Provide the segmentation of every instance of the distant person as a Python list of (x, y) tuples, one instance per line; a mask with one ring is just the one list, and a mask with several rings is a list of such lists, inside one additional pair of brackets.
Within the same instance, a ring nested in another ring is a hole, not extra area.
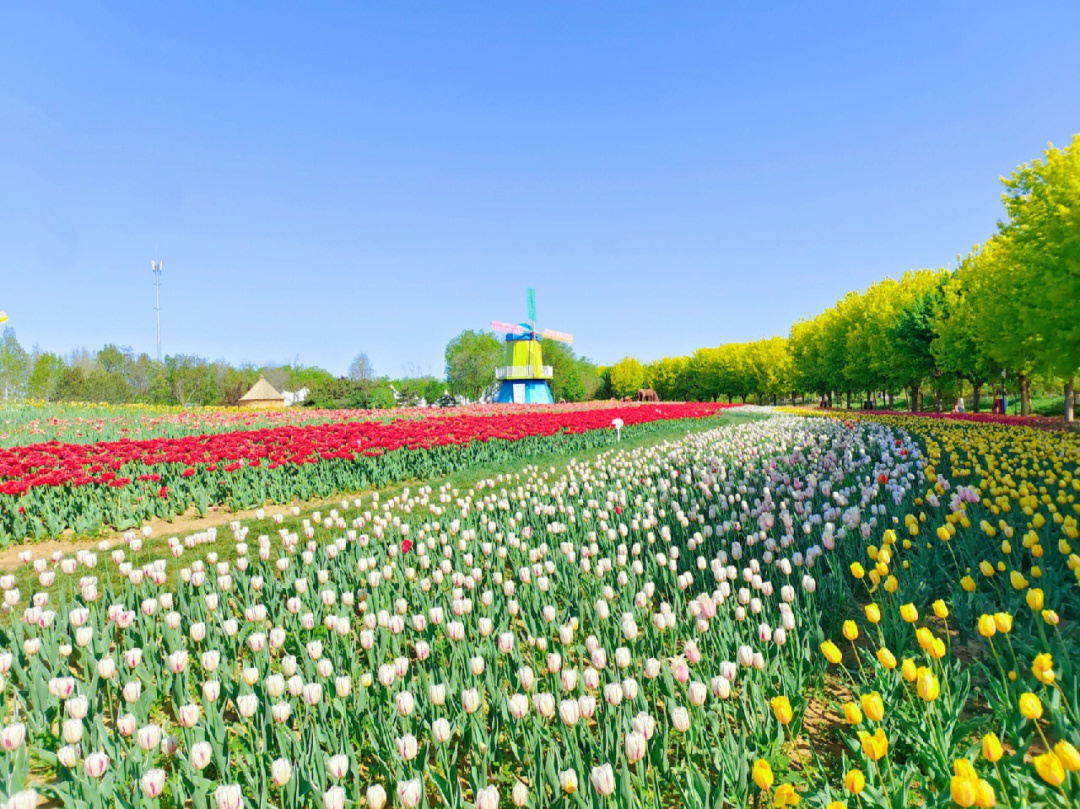
[(962, 414), (965, 412), (965, 405), (963, 397), (961, 395), (956, 401), (954, 408), (953, 413)]

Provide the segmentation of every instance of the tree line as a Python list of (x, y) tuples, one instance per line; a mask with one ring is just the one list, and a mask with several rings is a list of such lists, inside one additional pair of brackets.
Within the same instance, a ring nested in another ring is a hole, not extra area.
[(1006, 388), (1019, 394), (1022, 415), (1030, 415), (1033, 391), (1059, 390), (1063, 392), (1065, 420), (1073, 421), (1075, 379), (1080, 363), (1080, 141), (1078, 134), (1065, 149), (1048, 148), (1042, 157), (1023, 165), (1002, 181), (1005, 215), (987, 242), (975, 246), (955, 270), (915, 270), (877, 282), (864, 291), (848, 293), (828, 310), (793, 325), (788, 336), (700, 349), (689, 356), (665, 358), (647, 365), (629, 357), (600, 372), (615, 396), (630, 396), (640, 387), (652, 387), (664, 399), (750, 398), (761, 403), (812, 394), (830, 405), (894, 407), (900, 396), (911, 410), (951, 407), (950, 399), (971, 392), (970, 410), (982, 407), (985, 393)]

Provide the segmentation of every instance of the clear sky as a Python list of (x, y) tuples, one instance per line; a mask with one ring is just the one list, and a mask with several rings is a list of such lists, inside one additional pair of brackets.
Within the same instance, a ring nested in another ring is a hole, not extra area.
[(397, 376), (412, 368), (441, 374), (443, 346), (459, 330), (525, 317), (525, 287), (535, 286), (540, 325), (574, 333), (578, 351), (598, 362), (688, 353), (701, 346), (786, 333), (792, 321), (822, 310), (847, 291), (909, 268), (946, 266), (991, 232), (1001, 212), (999, 176), (1080, 130), (1080, 3), (551, 3), (13, 3), (0, 1), (0, 301), (24, 345), (59, 351), (114, 343), (154, 354), (152, 258), (163, 258), (162, 349), (239, 362), (300, 360), (342, 373), (356, 352), (367, 351), (377, 373)]

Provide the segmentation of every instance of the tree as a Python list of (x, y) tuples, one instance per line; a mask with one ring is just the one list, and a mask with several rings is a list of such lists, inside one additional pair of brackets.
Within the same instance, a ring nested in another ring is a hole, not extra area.
[(613, 394), (618, 398), (636, 395), (637, 390), (643, 387), (645, 380), (645, 370), (643, 365), (637, 360), (631, 357), (626, 357), (615, 364), (611, 370), (611, 386)]
[(495, 369), (499, 362), (502, 350), (501, 342), (491, 332), (480, 332), (465, 330), (450, 341), (445, 348), (446, 375), (447, 383), (453, 393), (477, 399), (494, 380)]
[(184, 407), (209, 404), (220, 401), (221, 393), (217, 388), (213, 367), (200, 357), (189, 355), (178, 355), (165, 358), (165, 374), (170, 395), (176, 403)]
[(355, 356), (349, 366), (347, 375), (349, 379), (361, 383), (370, 382), (374, 377), (374, 370), (366, 353), (362, 352)]
[(575, 401), (583, 401), (594, 396), (600, 382), (595, 366), (585, 358), (577, 356), (572, 347), (568, 344), (552, 340), (544, 340), (542, 350), (545, 365), (550, 365), (554, 371), (551, 383), (553, 395), (556, 400)]
[(34, 360), (28, 381), (27, 395), (31, 398), (48, 402), (53, 400), (59, 378), (65, 367), (62, 359), (58, 355), (46, 352), (38, 355)]
[(934, 335), (930, 347), (936, 365), (941, 371), (969, 381), (973, 388), (972, 412), (979, 412), (981, 389), (1001, 370), (996, 367), (978, 339), (975, 324), (975, 310), (970, 301), (970, 277), (972, 270), (966, 258), (958, 270), (950, 276), (942, 288), (942, 298), (933, 322)]
[(657, 392), (659, 398), (663, 400), (676, 401), (690, 399), (690, 380), (689, 373), (690, 357), (666, 357), (651, 363), (646, 370), (646, 384)]
[(1004, 200), (1009, 219), (999, 226), (1000, 233), (1007, 238), (1009, 273), (1020, 282), (1016, 303), (1022, 332), (1031, 335), (1025, 346), (1034, 372), (1066, 380), (1066, 420), (1073, 420), (1074, 377), (1080, 368), (1080, 320), (1077, 316), (1075, 302), (1080, 300), (1080, 137), (1079, 133), (1065, 149), (1047, 148), (1043, 158), (1021, 166), (1005, 182)]
[(14, 329), (9, 326), (4, 329), (0, 338), (0, 394), (5, 400), (24, 396), (30, 371), (30, 359), (28, 354), (18, 342)]

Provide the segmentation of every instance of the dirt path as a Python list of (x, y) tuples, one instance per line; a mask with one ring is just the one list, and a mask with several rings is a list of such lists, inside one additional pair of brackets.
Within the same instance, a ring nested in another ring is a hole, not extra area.
[[(152, 527), (152, 533), (146, 544), (162, 543), (169, 537), (175, 536), (180, 537), (203, 531), (211, 527), (221, 527), (233, 520), (250, 520), (255, 518), (257, 509), (233, 511), (220, 507), (210, 507), (207, 516), (201, 517), (193, 506), (184, 514), (171, 520), (157, 519), (143, 523)], [(121, 540), (125, 531), (108, 530), (95, 537), (61, 538), (13, 545), (0, 551), (0, 574), (18, 569), (22, 564), (18, 555), (25, 550), (33, 551), (34, 558), (47, 558), (56, 550), (70, 555), (81, 549), (97, 549), (101, 542), (114, 543)], [(332, 498), (287, 504), (275, 504), (262, 507), (268, 516), (274, 513), (283, 512), (295, 505), (301, 507), (301, 514), (315, 509), (338, 504), (344, 499), (352, 499), (358, 496), (370, 496), (371, 492), (351, 494), (340, 494)]]

